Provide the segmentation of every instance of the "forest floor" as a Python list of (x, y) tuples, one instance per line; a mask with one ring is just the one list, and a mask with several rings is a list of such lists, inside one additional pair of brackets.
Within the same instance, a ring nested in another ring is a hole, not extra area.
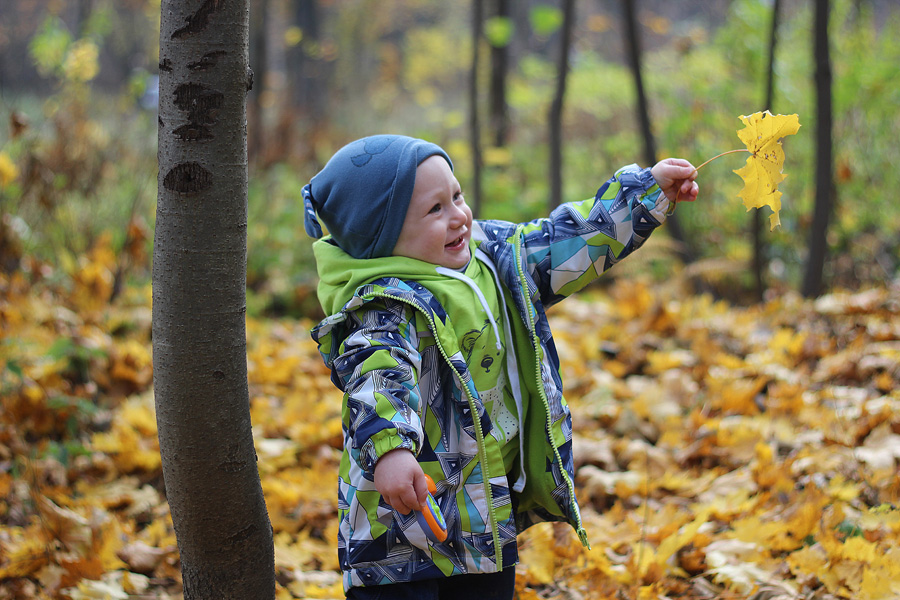
[[(550, 312), (575, 425), (576, 481), (591, 549), (583, 548), (568, 525), (538, 525), (521, 534), (518, 598), (582, 600), (622, 598), (884, 599), (900, 597), (900, 290), (895, 286), (829, 294), (812, 301), (784, 292), (758, 305), (739, 307), (638, 280), (603, 291), (592, 290), (557, 306)], [(0, 278), (0, 358), (3, 410), (0, 419), (0, 599), (180, 599), (180, 560), (162, 485), (153, 402), (149, 288), (128, 288), (112, 306), (98, 298), (109, 298), (108, 258), (101, 253), (87, 257), (68, 286), (59, 285), (41, 269)], [(343, 598), (336, 556), (336, 474), (340, 451), (340, 399), (309, 335), (309, 320), (248, 319), (248, 358), (252, 415), (262, 483), (274, 531), (279, 598)]]

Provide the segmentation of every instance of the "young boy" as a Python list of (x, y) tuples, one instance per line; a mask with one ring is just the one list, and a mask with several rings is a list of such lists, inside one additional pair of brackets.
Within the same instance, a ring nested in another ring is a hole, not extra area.
[[(685, 160), (667, 159), (648, 169), (625, 167), (600, 188), (593, 200), (559, 206), (549, 217), (518, 225), (500, 221), (474, 221), (445, 152), (433, 143), (402, 136), (382, 135), (360, 139), (340, 149), (303, 190), (308, 234), (321, 238), (320, 219), (331, 234), (313, 244), (319, 276), (318, 296), (327, 316), (312, 332), (337, 387), (343, 391), (344, 450), (339, 474), (339, 554), (347, 598), (513, 598), (518, 532), (539, 521), (567, 521), (588, 545), (574, 491), (571, 417), (562, 393), (558, 359), (544, 309), (574, 292), (641, 245), (678, 200), (693, 200), (697, 197), (696, 170)], [(437, 484), (434, 497), (447, 523), (448, 536), (444, 542), (429, 541), (415, 516), (427, 498), (426, 473)]]

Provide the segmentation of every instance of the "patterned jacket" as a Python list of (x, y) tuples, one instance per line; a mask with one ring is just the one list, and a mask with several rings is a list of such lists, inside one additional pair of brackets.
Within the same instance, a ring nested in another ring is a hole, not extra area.
[[(471, 377), (450, 318), (427, 287), (438, 276), (433, 265), (401, 257), (355, 260), (326, 238), (313, 244), (320, 276), (319, 297), (328, 316), (311, 332), (336, 385), (343, 393), (344, 452), (339, 472), (339, 556), (346, 588), (391, 583), (477, 572), (494, 572), (517, 562), (516, 533), (539, 521), (568, 521), (586, 546), (587, 541), (575, 495), (571, 416), (562, 392), (558, 358), (544, 309), (573, 293), (643, 244), (652, 231), (664, 222), (669, 202), (646, 168), (625, 167), (600, 188), (594, 199), (560, 206), (546, 218), (519, 225), (501, 221), (475, 221), (472, 245), (491, 260), (506, 295), (513, 299), (520, 322), (515, 347), (528, 403), (522, 429), (526, 486), (520, 493), (512, 490), (504, 469), (499, 445), (490, 434), (493, 425)], [(435, 497), (448, 524), (449, 536), (443, 544), (427, 541), (413, 513), (403, 516), (389, 507), (374, 488), (373, 475), (378, 458), (394, 448), (409, 448), (438, 487)]]

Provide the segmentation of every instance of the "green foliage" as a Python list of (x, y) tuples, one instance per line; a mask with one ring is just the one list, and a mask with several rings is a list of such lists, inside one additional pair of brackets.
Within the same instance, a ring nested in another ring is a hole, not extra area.
[[(42, 454), (40, 458), (52, 457), (63, 466), (69, 466), (71, 460), (81, 456), (91, 456), (93, 453), (91, 449), (78, 441), (71, 440), (67, 440), (60, 442), (54, 440), (50, 440), (45, 443)], [(72, 437), (80, 431), (80, 425), (74, 423), (68, 427)]]
[(314, 292), (316, 279), (310, 239), (304, 230), (304, 210), (301, 189), (307, 182), (300, 173), (286, 165), (279, 165), (252, 178), (249, 187), (248, 222), (248, 314), (274, 313), (313, 314), (318, 309)]
[(506, 47), (512, 39), (515, 32), (514, 22), (509, 18), (496, 16), (485, 20), (484, 29), (485, 36), (491, 45), (499, 48)]
[(54, 76), (61, 72), (69, 47), (72, 42), (72, 36), (58, 18), (48, 17), (36, 35), (32, 38), (30, 46), (30, 53), (39, 72), (45, 76)]
[(32, 38), (29, 50), (36, 67), (42, 75), (55, 78), (61, 82), (71, 84), (81, 84), (91, 81), (99, 71), (99, 44), (105, 34), (109, 31), (111, 25), (108, 11), (96, 10), (86, 24), (83, 36), (77, 39), (71, 34), (60, 19), (51, 16), (46, 19), (38, 33)]
[(85, 383), (90, 380), (89, 371), (90, 361), (95, 358), (102, 358), (106, 356), (103, 351), (80, 344), (71, 338), (59, 338), (47, 351), (48, 357), (54, 360), (64, 359), (69, 363), (64, 376), (77, 383)]
[(77, 396), (58, 395), (49, 397), (47, 407), (64, 419), (66, 440), (62, 442), (48, 441), (48, 454), (58, 459), (62, 464), (66, 464), (69, 459), (81, 455), (89, 455), (90, 451), (77, 441), (79, 433), (92, 418), (99, 413), (99, 409), (93, 401)]
[[(896, 80), (900, 41), (889, 33), (900, 24), (898, 12), (893, 10), (887, 23), (877, 24), (868, 5), (843, 1), (833, 3), (831, 34), (834, 100), (836, 210), (830, 241), (839, 261), (855, 265), (845, 272), (832, 272), (834, 283), (842, 279), (850, 286), (858, 277), (882, 279), (896, 276), (889, 263), (882, 261), (884, 268), (869, 268), (873, 244), (859, 244), (860, 235), (868, 231), (880, 239), (881, 253), (892, 246), (896, 250), (900, 214), (887, 191), (900, 183), (889, 147), (898, 134), (897, 105), (900, 93), (889, 81)], [(735, 116), (762, 109), (771, 5), (754, 0), (734, 2), (728, 20), (710, 41), (693, 42), (682, 56), (665, 49), (648, 56), (647, 69), (650, 73), (678, 72), (678, 78), (648, 78), (662, 155), (681, 155), (697, 162), (733, 146), (733, 132), (741, 126)], [(799, 113), (803, 130), (784, 145), (790, 156), (785, 166), (783, 227), (765, 236), (776, 268), (787, 281), (798, 281), (805, 261), (805, 244), (811, 217), (814, 191), (815, 117), (811, 29), (812, 13), (805, 5), (782, 14), (775, 67), (774, 112)], [(707, 245), (709, 254), (722, 251), (737, 259), (748, 255), (750, 216), (734, 198), (740, 183), (730, 172), (741, 165), (717, 160), (701, 178), (703, 199), (715, 198), (715, 210), (680, 210), (691, 236)]]
[(104, 232), (112, 233), (114, 247), (118, 249), (124, 245), (130, 221), (151, 222), (156, 183), (155, 162), (155, 115), (119, 109), (115, 98), (93, 97), (91, 108), (69, 98), (63, 100), (61, 93), (42, 104), (28, 97), (11, 100), (17, 112), (29, 115), (29, 107), (37, 106), (44, 109), (38, 112), (30, 111), (29, 120), (32, 124), (19, 139), (8, 141), (4, 147), (19, 166), (18, 178), (13, 185), (0, 190), (0, 213), (8, 215), (25, 253), (52, 264), (72, 263), (94, 245)]
[(545, 37), (553, 34), (559, 29), (563, 21), (562, 11), (555, 6), (543, 4), (539, 4), (531, 9), (529, 16), (532, 29), (539, 37)]
[(428, 106), (436, 103), (440, 96), (439, 91), (453, 86), (458, 80), (458, 76), (468, 65), (469, 61), (467, 48), (468, 42), (462, 45), (457, 33), (441, 27), (415, 29), (407, 34), (403, 81), (420, 105)]

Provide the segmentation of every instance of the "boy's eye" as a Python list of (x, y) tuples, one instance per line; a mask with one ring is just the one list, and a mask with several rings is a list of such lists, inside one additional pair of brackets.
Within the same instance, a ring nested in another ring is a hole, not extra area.
[(457, 202), (464, 200), (464, 196), (462, 192), (460, 191), (455, 194), (453, 199)]
[(429, 210), (429, 214), (435, 213), (440, 211), (442, 206), (438, 203), (437, 203)]

